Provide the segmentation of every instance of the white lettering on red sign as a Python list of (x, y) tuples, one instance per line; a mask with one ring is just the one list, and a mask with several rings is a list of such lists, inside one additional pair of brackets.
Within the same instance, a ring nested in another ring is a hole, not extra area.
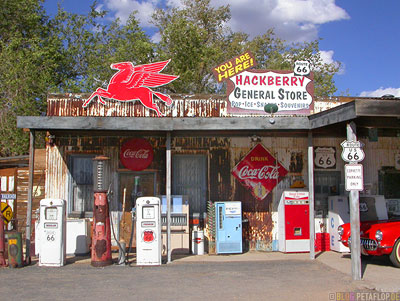
[(126, 158), (130, 158), (147, 159), (149, 156), (149, 150), (143, 149), (136, 150), (126, 149), (123, 154), (123, 157)]
[(250, 166), (244, 165), (240, 170), (237, 176), (241, 179), (258, 179), (260, 180), (265, 179), (278, 179), (279, 177), (278, 166), (264, 166), (261, 168), (252, 169), (248, 167)]

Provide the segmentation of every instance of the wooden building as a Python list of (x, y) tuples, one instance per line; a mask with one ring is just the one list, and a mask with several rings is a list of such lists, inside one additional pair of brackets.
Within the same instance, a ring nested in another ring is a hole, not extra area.
[[(46, 131), (51, 141), (46, 148), (46, 179), (44, 197), (49, 198), (59, 198), (67, 200), (67, 215), (76, 218), (91, 217), (93, 208), (93, 156), (104, 155), (110, 158), (107, 173), (111, 189), (111, 211), (122, 211), (124, 194), (126, 201), (131, 198), (135, 176), (140, 178), (141, 192), (146, 195), (180, 195), (188, 197), (190, 221), (206, 228), (209, 241), (209, 252), (213, 252), (213, 225), (210, 221), (212, 204), (216, 201), (241, 201), (243, 210), (243, 232), (246, 249), (272, 251), (277, 237), (277, 207), (283, 191), (291, 187), (313, 187), (315, 212), (325, 217), (327, 213), (327, 195), (344, 193), (344, 163), (341, 157), (341, 142), (346, 139), (346, 125), (350, 122), (356, 123), (357, 137), (365, 143), (364, 182), (369, 184), (374, 193), (385, 193), (379, 172), (398, 171), (395, 159), (400, 151), (400, 108), (398, 99), (340, 97), (315, 100), (311, 115), (283, 115), (259, 114), (237, 115), (228, 113), (226, 97), (210, 95), (172, 95), (173, 103), (170, 107), (160, 103), (159, 108), (165, 116), (161, 118), (137, 102), (119, 102), (109, 99), (105, 105), (94, 101), (86, 108), (81, 107), (88, 95), (48, 95), (47, 117), (18, 116), (18, 127), (35, 131)], [(259, 143), (287, 170), (286, 176), (262, 199), (257, 198), (232, 175), (233, 168)], [(135, 138), (144, 138), (151, 144), (155, 157), (146, 169), (132, 172), (120, 163), (120, 150), (124, 143)], [(327, 166), (310, 161), (309, 149), (314, 150), (327, 147), (333, 153), (334, 163)], [(126, 202), (125, 212), (130, 210), (130, 204)], [(171, 191), (166, 187), (171, 180)]]

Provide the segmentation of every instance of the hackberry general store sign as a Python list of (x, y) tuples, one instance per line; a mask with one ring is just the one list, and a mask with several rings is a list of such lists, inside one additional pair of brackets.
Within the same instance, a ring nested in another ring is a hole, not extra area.
[(263, 200), (273, 189), (286, 175), (288, 172), (268, 151), (262, 144), (258, 144), (233, 168), (232, 173), (239, 181), (243, 185), (250, 190), (251, 194), (258, 200)]
[(264, 107), (268, 104), (275, 104), (279, 107), (277, 114), (291, 114), (295, 113), (302, 114), (309, 114), (313, 104), (313, 92), (314, 88), (312, 71), (308, 76), (295, 75), (294, 71), (248, 70), (229, 78), (227, 82), (228, 104), (228, 112), (233, 113), (264, 113)]

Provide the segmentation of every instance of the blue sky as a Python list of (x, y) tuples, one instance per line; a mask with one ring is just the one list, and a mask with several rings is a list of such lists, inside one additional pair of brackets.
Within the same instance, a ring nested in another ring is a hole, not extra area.
[[(274, 27), (277, 36), (291, 42), (311, 41), (321, 37), (320, 46), (321, 54), (325, 61), (330, 62), (340, 61), (342, 65), (340, 72), (334, 79), (338, 90), (335, 95), (347, 94), (351, 96), (377, 97), (387, 94), (392, 94), (400, 98), (400, 0), (230, 0), (211, 0), (211, 5), (216, 6), (230, 4), (232, 16), (230, 25), (233, 30), (244, 31), (253, 37), (266, 32), (268, 28)], [(138, 10), (137, 16), (145, 30), (154, 34), (154, 30), (149, 22), (151, 15), (155, 8), (167, 4), (175, 6), (181, 5), (179, 0), (98, 0), (99, 7), (109, 11), (109, 17), (113, 18), (118, 17), (125, 21), (131, 11)], [(92, 0), (64, 0), (61, 5), (68, 11), (76, 13), (87, 13)], [(53, 15), (57, 7), (57, 0), (45, 0), (45, 7), (49, 14)], [(157, 34), (152, 38), (157, 40)]]

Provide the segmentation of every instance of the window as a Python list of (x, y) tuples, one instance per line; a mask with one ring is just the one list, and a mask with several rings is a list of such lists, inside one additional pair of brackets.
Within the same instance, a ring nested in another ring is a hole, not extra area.
[(69, 166), (71, 178), (70, 179), (70, 196), (69, 209), (68, 211), (70, 216), (83, 217), (87, 217), (92, 216), (93, 212), (93, 155), (71, 155), (69, 158)]

